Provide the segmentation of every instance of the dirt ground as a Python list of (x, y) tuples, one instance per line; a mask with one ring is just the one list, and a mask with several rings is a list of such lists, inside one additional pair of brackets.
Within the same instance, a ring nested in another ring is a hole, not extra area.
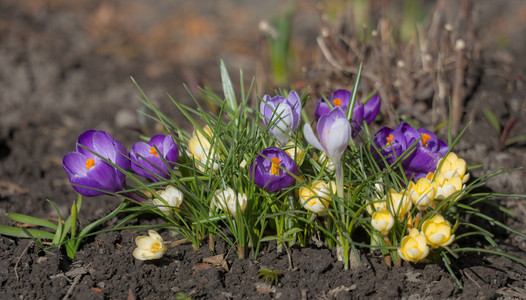
[[(180, 118), (165, 94), (169, 94), (185, 104), (192, 100), (183, 86), (185, 82), (192, 89), (205, 83), (219, 89), (219, 60), (223, 58), (236, 82), (238, 69), (242, 68), (247, 79), (259, 73), (265, 45), (258, 29), (259, 22), (272, 17), (283, 8), (281, 1), (157, 1), (153, 4), (143, 1), (0, 0), (0, 224), (10, 224), (5, 212), (17, 212), (38, 217), (56, 217), (57, 213), (46, 199), (56, 202), (61, 214), (66, 214), (76, 196), (62, 168), (62, 156), (72, 150), (79, 134), (89, 129), (106, 130), (128, 147), (139, 138), (143, 124), (153, 133), (157, 127), (141, 120), (136, 112), (140, 107), (137, 90), (130, 79), (131, 75), (153, 101), (175, 118)], [(484, 254), (463, 255), (453, 265), (464, 286), (461, 290), (442, 265), (404, 263), (398, 267), (387, 268), (380, 255), (361, 252), (364, 265), (357, 270), (343, 271), (332, 250), (313, 248), (292, 248), (293, 269), (288, 269), (287, 255), (277, 254), (274, 244), (266, 245), (258, 259), (239, 259), (226, 245), (218, 244), (215, 254), (204, 248), (194, 251), (188, 244), (173, 249), (160, 261), (142, 263), (132, 258), (135, 230), (103, 234), (87, 240), (73, 262), (60, 252), (45, 255), (30, 241), (0, 236), (0, 287), (2, 299), (175, 299), (179, 292), (194, 299), (358, 299), (367, 298), (388, 299), (503, 298), (526, 298), (526, 267), (503, 258)], [(476, 177), (495, 169), (524, 168), (526, 160), (525, 144), (518, 143), (501, 150), (498, 146), (499, 135), (485, 118), (482, 109), (492, 110), (503, 125), (517, 117), (517, 122), (509, 137), (526, 134), (526, 88), (524, 80), (526, 61), (521, 58), (526, 50), (526, 4), (519, 0), (493, 1), (475, 1), (479, 23), (478, 34), (482, 48), (480, 76), (473, 93), (468, 100), (462, 123), (471, 125), (455, 150), (471, 165), (484, 164), (471, 172)], [(298, 1), (294, 25), (294, 46), (302, 60), (303, 71), (297, 80), (324, 80), (309, 71), (313, 64), (322, 64), (315, 40), (321, 27), (317, 1)], [(84, 200), (79, 222), (81, 227), (106, 214), (117, 206), (116, 200), (108, 196)], [(497, 242), (507, 252), (526, 260), (526, 239), (500, 230), (494, 224), (480, 223), (484, 228), (495, 233)], [(490, 180), (487, 187), (497, 192), (526, 194), (523, 169)], [(526, 200), (513, 198), (491, 199), (519, 214), (517, 218), (498, 216), (501, 221), (521, 232), (526, 232)], [(278, 285), (266, 286), (256, 275), (261, 266), (282, 271)], [(217, 254), (225, 254), (228, 268), (199, 268), (201, 260)], [(154, 220), (137, 220), (143, 224)]]

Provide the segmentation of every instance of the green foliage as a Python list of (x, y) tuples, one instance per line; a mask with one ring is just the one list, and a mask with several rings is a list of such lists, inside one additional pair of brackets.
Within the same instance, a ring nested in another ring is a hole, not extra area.
[(268, 284), (277, 284), (281, 273), (278, 269), (274, 270), (269, 268), (261, 268), (258, 273), (258, 278), (262, 279)]
[[(171, 96), (171, 101), (193, 127), (194, 131), (191, 135), (180, 127), (183, 122), (175, 121), (152, 103), (138, 85), (142, 104), (151, 111), (142, 111), (145, 117), (163, 125), (167, 133), (172, 135), (181, 149), (179, 160), (167, 179), (162, 178), (157, 182), (147, 182), (130, 171), (118, 169), (128, 177), (129, 189), (114, 195), (125, 199), (113, 212), (83, 228), (77, 228), (77, 219), (82, 203), (81, 197), (73, 203), (69, 217), (63, 221), (60, 215), (57, 223), (15, 213), (8, 214), (8, 218), (20, 224), (29, 224), (40, 229), (0, 225), (0, 234), (31, 238), (44, 247), (43, 240), (50, 241), (50, 247), (65, 247), (68, 256), (73, 257), (85, 237), (109, 231), (127, 229), (145, 230), (154, 228), (165, 229), (182, 236), (197, 248), (208, 242), (213, 251), (215, 239), (222, 239), (238, 252), (239, 257), (258, 257), (262, 243), (277, 242), (278, 251), (286, 250), (292, 268), (290, 247), (294, 245), (307, 246), (313, 241), (320, 245), (335, 247), (346, 269), (359, 259), (357, 248), (368, 248), (386, 257), (389, 261), (396, 262), (404, 259), (402, 245), (412, 228), (422, 233), (426, 223), (442, 215), (450, 231), (445, 233), (458, 242), (469, 236), (480, 236), (486, 243), (483, 248), (461, 247), (448, 247), (449, 243), (444, 242), (431, 250), (425, 259), (435, 262), (441, 261), (461, 286), (451, 267), (460, 252), (472, 251), (500, 255), (523, 264), (526, 262), (503, 252), (498, 246), (491, 232), (468, 221), (468, 217), (484, 220), (521, 236), (525, 235), (486, 215), (477, 209), (477, 205), (503, 195), (477, 192), (489, 179), (502, 174), (499, 170), (467, 182), (468, 171), (457, 166), (455, 170), (435, 171), (428, 180), (434, 188), (452, 178), (458, 179), (454, 192), (442, 197), (433, 194), (429, 206), (417, 208), (417, 200), (408, 200), (417, 183), (404, 174), (402, 164), (406, 155), (413, 152), (420, 140), (415, 141), (394, 163), (388, 164), (385, 158), (378, 159), (374, 154), (379, 150), (372, 141), (374, 136), (365, 123), (362, 131), (344, 154), (339, 168), (306, 143), (300, 130), (290, 133), (291, 144), (281, 146), (268, 131), (276, 123), (265, 125), (259, 112), (248, 106), (253, 86), (245, 90), (243, 76), (240, 72), (240, 94), (236, 92), (225, 65), (221, 62), (220, 68), (223, 90), (223, 97), (208, 89), (201, 90), (201, 94), (218, 107), (218, 114), (211, 114), (195, 99), (195, 106), (184, 105)], [(274, 145), (292, 153), (298, 168), (295, 185), (280, 191), (268, 192), (256, 186), (250, 174), (250, 166), (260, 151)], [(167, 186), (173, 186), (183, 194), (183, 203), (176, 207), (160, 196)], [(156, 225), (127, 225), (141, 215), (155, 215), (160, 222)], [(392, 219), (391, 227), (384, 232), (377, 226), (378, 212), (387, 211)], [(262, 269), (257, 276), (270, 283), (277, 282), (280, 272), (276, 270)], [(313, 212), (304, 206), (311, 200), (326, 201), (326, 212)], [(230, 188), (233, 192), (230, 199), (234, 205), (230, 207), (220, 203), (218, 195)], [(104, 223), (121, 212), (123, 216), (113, 228), (96, 231)], [(359, 100), (357, 78), (347, 118), (352, 119), (352, 108)], [(370, 235), (368, 241), (356, 240), (355, 233), (358, 228)], [(313, 188), (313, 182), (326, 182), (327, 191), (320, 193)], [(458, 137), (448, 136), (449, 145), (453, 149), (466, 129)], [(299, 127), (310, 122), (307, 113), (303, 112)], [(302, 199), (300, 192), (302, 188), (312, 193), (309, 199)], [(445, 159), (438, 162), (438, 170), (447, 164)], [(309, 100), (305, 91), (301, 100), (304, 104)], [(454, 164), (462, 165), (463, 160), (458, 157)], [(404, 200), (412, 203), (406, 207), (400, 205)], [(511, 213), (505, 209), (495, 205), (501, 212)], [(332, 183), (336, 180), (337, 189), (332, 189)], [(281, 95), (286, 96), (288, 91), (280, 91)], [(365, 100), (372, 95), (362, 95)], [(509, 195), (516, 197), (526, 197), (522, 195)]]

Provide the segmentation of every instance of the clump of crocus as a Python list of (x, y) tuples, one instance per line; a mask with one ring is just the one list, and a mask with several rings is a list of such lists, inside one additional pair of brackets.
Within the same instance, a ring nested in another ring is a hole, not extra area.
[(446, 246), (451, 244), (455, 240), (455, 235), (451, 233), (451, 224), (445, 220), (443, 216), (439, 215), (435, 215), (434, 217), (430, 219), (425, 221), (422, 226), (422, 231), (426, 238), (429, 245), (433, 248), (437, 248), (441, 246)]
[(427, 245), (426, 236), (416, 228), (412, 228), (409, 234), (402, 239), (401, 244), (398, 250), (399, 256), (404, 260), (413, 262), (417, 262), (424, 259), (429, 253), (429, 246)]
[(133, 251), (133, 255), (136, 259), (141, 260), (151, 260), (160, 259), (164, 255), (167, 250), (167, 247), (164, 243), (163, 239), (157, 232), (153, 230), (149, 230), (148, 233), (149, 236), (140, 236), (136, 237), (135, 241), (137, 248)]
[[(380, 166), (390, 165), (400, 159), (403, 170), (408, 178), (418, 179), (424, 177), (430, 172), (434, 172), (439, 161), (447, 152), (449, 148), (445, 142), (437, 138), (435, 134), (426, 129), (415, 129), (406, 122), (402, 122), (394, 129), (387, 127), (380, 129), (373, 137), (374, 146), (379, 150), (377, 153), (375, 148), (371, 146), (371, 151), (376, 152), (375, 158), (379, 161)], [(414, 149), (410, 147), (414, 144)]]
[(328, 209), (331, 199), (332, 201), (331, 195), (334, 195), (336, 192), (336, 184), (332, 181), (328, 183), (321, 181), (316, 181), (309, 187), (301, 187), (299, 191), (299, 197), (304, 208), (318, 215), (321, 215), (326, 213)]
[(296, 180), (291, 174), (298, 175), (298, 170), (296, 164), (286, 152), (276, 147), (270, 147), (261, 151), (250, 166), (250, 175), (256, 185), (270, 192), (274, 192), (285, 189), (293, 185)]
[(215, 172), (219, 170), (219, 156), (216, 151), (215, 147), (212, 146), (210, 141), (213, 137), (213, 133), (210, 127), (207, 124), (203, 129), (204, 134), (198, 130), (194, 130), (192, 138), (188, 142), (188, 148), (191, 155), (199, 162), (195, 164), (199, 170), (203, 172), (207, 169), (211, 169)]
[(382, 235), (386, 236), (394, 225), (395, 221), (394, 217), (393, 216), (388, 210), (384, 209), (373, 212), (372, 215), (371, 222), (371, 226), (382, 233)]
[[(361, 129), (364, 121), (368, 124), (372, 123), (378, 114), (380, 109), (381, 101), (380, 97), (378, 95), (374, 95), (369, 101), (364, 104), (355, 104), (352, 117), (352, 137), (355, 137)], [(340, 89), (331, 94), (327, 99), (331, 104), (331, 106), (327, 103), (325, 99), (321, 98), (316, 102), (315, 115), (316, 120), (318, 120), (324, 115), (328, 114), (332, 107), (338, 107), (345, 113), (348, 111), (352, 94), (351, 92), (343, 89)]]
[(304, 135), (307, 142), (319, 150), (325, 153), (328, 158), (334, 163), (336, 171), (337, 187), (339, 197), (343, 197), (343, 187), (341, 161), (342, 155), (349, 145), (349, 142), (351, 138), (351, 128), (350, 124), (342, 110), (339, 108), (335, 108), (328, 113), (328, 114), (321, 116), (317, 123), (317, 127), (318, 139), (314, 134), (312, 128), (309, 124), (305, 124), (304, 129)]
[(158, 206), (158, 209), (165, 214), (169, 214), (173, 212), (178, 210), (181, 205), (183, 201), (184, 197), (183, 193), (174, 186), (170, 185), (163, 190), (157, 193), (161, 199), (153, 198), (152, 203)]
[(159, 181), (159, 178), (170, 179), (170, 170), (173, 169), (179, 157), (178, 148), (172, 136), (168, 135), (157, 135), (152, 137), (148, 143), (142, 142), (138, 142), (132, 145), (129, 155), (132, 161), (131, 166), (132, 171), (140, 175), (155, 181)]
[(290, 91), (287, 98), (280, 96), (271, 97), (268, 95), (263, 96), (263, 100), (260, 105), (260, 112), (267, 126), (270, 124), (269, 132), (279, 141), (281, 145), (286, 145), (289, 140), (291, 133), (297, 128), (301, 115), (302, 106), (300, 98), (296, 92)]
[(426, 177), (422, 177), (415, 183), (411, 181), (408, 188), (410, 198), (419, 211), (425, 211), (428, 207), (432, 206), (436, 193), (436, 184), (431, 183)]
[[(63, 167), (66, 172), (73, 187), (80, 194), (90, 197), (120, 191), (125, 189), (125, 175), (117, 167), (127, 171), (130, 167), (130, 160), (125, 156), (127, 152), (125, 147), (121, 143), (117, 141), (107, 132), (94, 130), (88, 130), (80, 135), (77, 140), (76, 151), (68, 153), (63, 157)], [(111, 164), (105, 161), (104, 159), (108, 160)]]
[(236, 217), (237, 213), (238, 206), (242, 214), (245, 210), (248, 202), (247, 195), (243, 193), (238, 193), (236, 194), (232, 188), (229, 187), (225, 190), (217, 190), (214, 192), (214, 196), (212, 200), (213, 201), (213, 205), (227, 212), (232, 216)]

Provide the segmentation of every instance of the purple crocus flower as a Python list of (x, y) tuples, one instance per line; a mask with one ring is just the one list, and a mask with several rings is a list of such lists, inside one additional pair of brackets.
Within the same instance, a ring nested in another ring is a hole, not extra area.
[[(368, 124), (372, 123), (378, 114), (380, 109), (381, 101), (380, 97), (378, 95), (374, 95), (366, 104), (355, 104), (352, 117), (352, 137), (354, 138), (362, 128), (362, 125), (364, 121)], [(352, 93), (346, 90), (340, 89), (331, 94), (331, 95), (327, 100), (331, 102), (333, 108), (339, 107), (345, 114), (349, 108)], [(317, 121), (324, 115), (328, 114), (331, 109), (324, 99), (320, 98), (316, 103), (315, 112), (315, 117)]]
[(324, 152), (328, 158), (336, 164), (339, 164), (342, 155), (348, 146), (351, 136), (351, 126), (344, 113), (340, 108), (335, 108), (328, 113), (328, 114), (321, 116), (317, 123), (317, 127), (318, 139), (314, 134), (312, 128), (309, 124), (304, 124), (304, 135), (307, 142), (319, 150)]
[(111, 193), (123, 190), (125, 187), (125, 175), (112, 165), (104, 161), (101, 157), (108, 160), (115, 165), (124, 170), (130, 169), (130, 161), (125, 155), (127, 152), (124, 146), (113, 138), (108, 132), (93, 130), (88, 130), (80, 135), (77, 141), (76, 151), (66, 154), (63, 158), (63, 167), (66, 172), (73, 187), (77, 192), (85, 196), (91, 197), (101, 195), (107, 192)]
[(271, 124), (269, 131), (283, 146), (289, 141), (290, 134), (297, 128), (301, 114), (302, 106), (300, 98), (296, 92), (291, 91), (286, 98), (282, 96), (276, 96), (271, 98), (269, 95), (265, 95), (260, 105), (260, 112), (264, 117), (265, 124), (267, 125)]
[[(373, 142), (380, 151), (374, 156), (379, 160), (382, 155), (388, 164), (392, 164), (405, 152), (409, 149), (406, 155), (402, 160), (402, 167), (407, 177), (417, 179), (425, 176), (430, 172), (434, 172), (438, 162), (447, 152), (449, 148), (445, 142), (437, 138), (435, 134), (426, 129), (416, 129), (405, 122), (401, 122), (394, 130), (387, 127), (382, 128), (379, 132), (374, 135)], [(414, 149), (410, 148), (414, 143)], [(383, 166), (382, 161), (379, 165)]]
[(321, 98), (318, 99), (315, 108), (315, 117), (317, 121), (324, 115), (328, 114), (331, 110), (331, 108), (338, 107), (344, 112), (347, 112), (350, 102), (352, 94), (350, 91), (343, 89), (339, 89), (332, 93), (327, 100), (331, 103), (331, 107), (326, 103), (325, 99)]
[(270, 147), (261, 151), (250, 166), (250, 176), (258, 186), (270, 192), (278, 191), (289, 187), (293, 185), (296, 179), (287, 172), (297, 175), (298, 173), (297, 166), (290, 156), (284, 151), (276, 147)]
[(131, 166), (132, 171), (138, 174), (154, 181), (158, 181), (160, 177), (167, 179), (170, 177), (170, 170), (174, 168), (175, 164), (179, 159), (178, 147), (174, 141), (173, 137), (169, 135), (156, 135), (150, 139), (149, 143), (142, 142), (138, 142), (132, 145), (129, 155), (132, 161)]
[[(380, 160), (382, 156), (388, 164), (392, 164), (399, 158), (400, 158), (407, 148), (407, 142), (406, 138), (403, 133), (397, 130), (394, 130), (388, 127), (382, 127), (373, 137), (373, 142), (380, 151), (380, 152), (375, 155), (376, 160)], [(375, 147), (372, 147), (373, 152)]]

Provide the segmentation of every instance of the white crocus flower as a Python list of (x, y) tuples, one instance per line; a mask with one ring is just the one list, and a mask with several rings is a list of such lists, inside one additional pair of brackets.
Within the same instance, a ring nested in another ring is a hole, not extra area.
[(247, 198), (246, 194), (242, 193), (237, 193), (237, 197), (235, 192), (229, 187), (225, 190), (216, 190), (214, 194), (213, 203), (217, 207), (226, 211), (231, 215), (235, 217), (237, 212), (237, 208), (239, 204), (240, 212), (243, 213), (247, 206)]
[(148, 231), (149, 236), (138, 236), (135, 240), (135, 242), (138, 247), (133, 251), (133, 255), (136, 259), (141, 260), (151, 260), (160, 259), (164, 255), (167, 250), (167, 246), (164, 244), (163, 239), (157, 232), (153, 230)]

